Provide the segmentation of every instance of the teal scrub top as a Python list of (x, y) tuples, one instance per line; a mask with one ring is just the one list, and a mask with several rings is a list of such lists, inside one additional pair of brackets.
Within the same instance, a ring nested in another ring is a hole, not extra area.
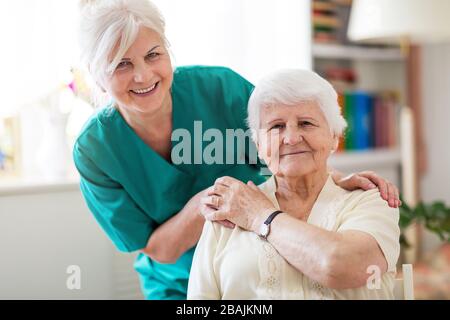
[[(209, 129), (217, 129), (221, 131), (225, 140), (225, 129), (241, 129), (246, 130), (247, 104), (254, 86), (232, 70), (222, 67), (189, 66), (177, 68), (174, 72), (172, 91), (173, 105), (173, 130), (182, 129), (176, 132), (189, 132), (191, 137), (191, 154), (179, 151), (180, 143), (189, 141), (181, 139), (172, 142), (172, 150), (178, 146), (178, 154), (185, 157), (185, 163), (168, 162), (140, 139), (122, 117), (118, 111), (110, 106), (102, 109), (92, 116), (82, 130), (74, 146), (73, 155), (75, 164), (81, 176), (80, 188), (89, 208), (102, 228), (120, 251), (131, 252), (145, 248), (152, 233), (155, 229), (181, 210), (191, 197), (213, 184), (216, 179), (223, 176), (231, 176), (246, 182), (251, 180), (258, 184), (266, 180), (260, 175), (261, 163), (250, 164), (248, 158), (250, 148), (255, 148), (250, 141), (243, 149), (237, 142), (232, 149), (230, 144), (223, 143), (223, 150), (216, 149), (211, 155), (222, 155), (223, 163), (206, 164), (201, 155), (215, 139), (210, 137), (205, 139), (199, 132), (199, 120), (203, 134)], [(135, 268), (139, 274), (144, 295), (148, 299), (185, 299), (194, 248), (181, 255), (175, 264), (161, 264), (140, 253), (135, 261)], [(226, 154), (232, 151), (235, 156), (234, 164), (226, 164)], [(244, 164), (235, 164), (239, 156), (247, 158)]]

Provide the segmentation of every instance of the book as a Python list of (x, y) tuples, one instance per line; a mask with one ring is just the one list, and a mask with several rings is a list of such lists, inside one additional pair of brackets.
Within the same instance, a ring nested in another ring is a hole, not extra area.
[(344, 146), (345, 150), (352, 150), (355, 148), (354, 145), (354, 118), (353, 120), (354, 112), (354, 105), (352, 93), (348, 91), (344, 93), (344, 117), (347, 122), (347, 128), (345, 132), (344, 139)]
[[(345, 97), (343, 93), (341, 92), (342, 93), (338, 93), (338, 102), (340, 109), (340, 113), (343, 117), (344, 116), (345, 110)], [(345, 150), (345, 136), (344, 134), (339, 138), (339, 142), (338, 147), (336, 151), (339, 152), (341, 152)]]
[(322, 27), (337, 28), (341, 26), (341, 21), (337, 18), (332, 16), (321, 14), (319, 14), (315, 13), (312, 19), (314, 27)]
[(373, 124), (372, 120), (373, 104), (373, 99), (372, 95), (366, 92), (362, 91), (357, 91), (353, 93), (353, 110), (354, 114), (352, 120), (354, 121), (353, 126), (353, 130), (354, 148), (358, 150), (364, 150), (373, 147), (373, 130), (372, 128)]
[(336, 3), (325, 1), (319, 1), (315, 0), (312, 4), (312, 8), (314, 11), (329, 12), (335, 12), (337, 6)]
[(374, 133), (373, 108), (374, 98), (372, 94), (364, 91), (347, 91), (344, 95), (344, 117), (346, 120), (348, 125), (344, 141), (345, 150), (365, 150), (374, 147)]

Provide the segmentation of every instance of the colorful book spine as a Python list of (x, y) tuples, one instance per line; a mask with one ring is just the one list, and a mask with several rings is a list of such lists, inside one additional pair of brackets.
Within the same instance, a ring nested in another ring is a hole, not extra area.
[(344, 111), (344, 118), (346, 119), (347, 123), (347, 128), (345, 134), (344, 140), (344, 144), (345, 150), (351, 150), (355, 149), (354, 140), (355, 140), (354, 135), (354, 109), (353, 94), (354, 93), (346, 91), (344, 95), (344, 100), (345, 104)]
[(343, 101), (342, 106), (342, 113), (347, 122), (348, 126), (344, 136), (344, 150), (364, 150), (374, 148), (391, 148), (397, 146), (398, 141), (398, 126), (397, 103), (398, 99), (393, 92), (384, 92), (376, 94), (372, 94), (364, 91), (346, 91), (344, 95), (340, 98)]
[(353, 92), (353, 111), (354, 113), (353, 118), (354, 124), (353, 122), (354, 133), (353, 137), (354, 141), (354, 149), (359, 150), (363, 150), (371, 148), (373, 145), (372, 115), (373, 107), (373, 98), (369, 93), (361, 91)]
[[(338, 93), (338, 103), (340, 108), (340, 112), (343, 117), (346, 117), (344, 116), (345, 112), (345, 98), (344, 94), (340, 93)], [(341, 152), (345, 150), (345, 135), (342, 135), (339, 140), (338, 149), (337, 147), (337, 152)]]

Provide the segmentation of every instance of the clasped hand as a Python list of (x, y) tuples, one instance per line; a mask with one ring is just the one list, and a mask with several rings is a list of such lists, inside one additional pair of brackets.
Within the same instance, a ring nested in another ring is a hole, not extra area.
[(217, 179), (214, 185), (207, 190), (207, 195), (201, 199), (201, 212), (205, 219), (211, 221), (227, 221), (224, 225), (231, 228), (236, 225), (246, 230), (252, 231), (256, 231), (265, 218), (272, 212), (276, 210), (273, 204), (259, 188), (251, 181), (246, 184), (232, 177), (222, 177)]

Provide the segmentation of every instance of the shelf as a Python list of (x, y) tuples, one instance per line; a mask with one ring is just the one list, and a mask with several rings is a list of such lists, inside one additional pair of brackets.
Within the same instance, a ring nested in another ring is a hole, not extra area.
[(405, 59), (400, 49), (396, 48), (370, 48), (354, 46), (349, 46), (330, 44), (313, 44), (312, 49), (313, 58), (338, 59), (361, 60), (384, 61), (404, 61)]
[(371, 170), (371, 168), (375, 169), (381, 167), (391, 167), (395, 166), (400, 165), (401, 161), (401, 155), (399, 149), (374, 149), (376, 150), (356, 151), (348, 151), (334, 154), (330, 157), (329, 162), (329, 166), (336, 168), (344, 168), (348, 169), (364, 167)]

